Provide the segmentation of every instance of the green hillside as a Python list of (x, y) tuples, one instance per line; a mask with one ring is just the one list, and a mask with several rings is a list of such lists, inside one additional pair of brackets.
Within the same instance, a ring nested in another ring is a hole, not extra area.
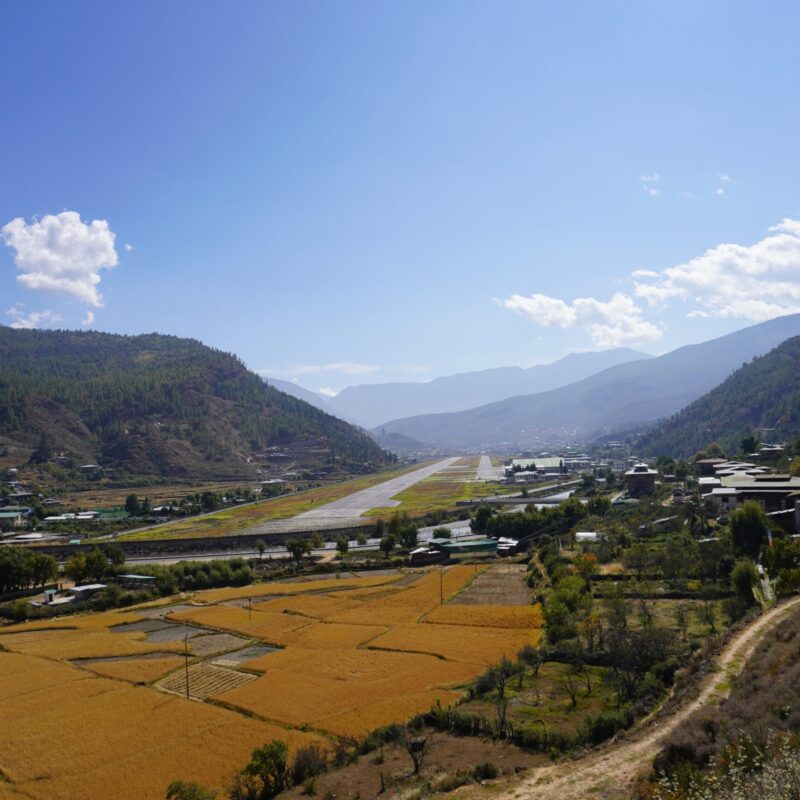
[(266, 384), (234, 356), (212, 349), (195, 340), (159, 335), (124, 336), (93, 332), (21, 330), (0, 327), (0, 445), (19, 460), (30, 455), (43, 440), (53, 452), (63, 451), (82, 463), (91, 462), (132, 474), (192, 478), (235, 478), (252, 476), (267, 447), (280, 448), (287, 463), (309, 466), (332, 464), (334, 469), (365, 470), (385, 464), (388, 457), (364, 432)]
[(768, 439), (776, 441), (792, 439), (800, 433), (800, 335), (789, 339), (765, 355), (754, 359), (740, 368), (718, 386), (658, 426), (641, 443), (642, 452), (648, 454), (668, 454), (678, 457), (688, 456), (700, 450), (711, 442), (718, 442), (725, 451), (738, 452), (741, 439), (758, 428), (773, 428)]

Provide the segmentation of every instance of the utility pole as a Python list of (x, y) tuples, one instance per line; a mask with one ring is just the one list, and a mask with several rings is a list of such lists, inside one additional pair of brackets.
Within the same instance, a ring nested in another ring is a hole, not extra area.
[(189, 676), (189, 665), (188, 642), (188, 633), (184, 636), (185, 654), (185, 683), (186, 695), (187, 699), (190, 699)]
[(443, 605), (443, 567), (440, 566), (440, 605)]
[(248, 621), (252, 621), (252, 598), (248, 598)]

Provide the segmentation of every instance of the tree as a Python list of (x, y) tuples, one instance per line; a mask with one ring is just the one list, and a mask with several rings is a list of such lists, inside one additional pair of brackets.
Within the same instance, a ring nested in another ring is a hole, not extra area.
[(293, 539), (288, 540), (285, 545), (291, 556), (294, 560), (298, 568), (300, 567), (303, 557), (311, 552), (311, 544), (309, 540), (305, 539)]
[(131, 494), (126, 497), (125, 504), (125, 509), (127, 513), (131, 516), (137, 516), (140, 511), (140, 507), (138, 498), (136, 494)]
[(793, 458), (790, 468), (790, 474), (795, 477), (800, 476), (800, 457)]
[(418, 776), (423, 765), (424, 761), (430, 750), (431, 744), (428, 738), (423, 736), (415, 736), (406, 726), (398, 725), (392, 732), (391, 740), (404, 749), (412, 760), (413, 768), (413, 774)]
[(690, 618), (691, 604), (684, 601), (677, 604), (674, 609), (674, 614), (676, 626), (680, 632), (683, 641), (686, 641)]
[(602, 495), (589, 498), (586, 506), (589, 514), (602, 517), (606, 516), (611, 511), (611, 500), (607, 497)]
[(409, 549), (416, 546), (418, 539), (418, 530), (416, 525), (411, 524), (404, 527), (403, 528), (400, 535), (401, 539), (401, 543), (403, 547)]
[(748, 606), (753, 604), (755, 599), (753, 592), (754, 587), (758, 585), (759, 581), (759, 575), (755, 564), (748, 557), (737, 560), (730, 577), (731, 584), (737, 594), (746, 602)]
[(759, 443), (758, 437), (754, 434), (745, 435), (741, 440), (741, 453), (744, 455), (755, 453), (758, 447)]
[(261, 560), (266, 549), (266, 544), (262, 538), (258, 538), (255, 543), (256, 548), (259, 554), (259, 559)]
[(388, 559), (389, 554), (394, 548), (396, 544), (395, 537), (391, 533), (387, 533), (380, 541), (379, 548), (384, 554)]
[(737, 554), (749, 557), (754, 560), (758, 559), (762, 546), (767, 538), (767, 520), (763, 509), (755, 501), (747, 501), (739, 508), (731, 512), (730, 517), (731, 532), (734, 549)]
[(39, 441), (30, 458), (31, 463), (42, 464), (50, 461), (53, 455), (51, 443), (47, 435), (43, 432), (40, 437)]
[(321, 549), (325, 546), (325, 541), (322, 535), (319, 531), (315, 531), (312, 535), (311, 539), (311, 543), (312, 549)]
[(634, 572), (638, 581), (642, 581), (643, 573), (652, 563), (652, 557), (648, 548), (643, 543), (637, 543), (623, 553), (622, 561), (625, 568)]
[(216, 794), (211, 792), (192, 782), (174, 781), (168, 786), (166, 794), (166, 800), (214, 800)]
[(385, 524), (383, 519), (378, 519), (375, 525), (373, 533), (373, 538), (380, 539), (384, 536), (385, 530)]
[(593, 553), (584, 553), (577, 556), (573, 559), (573, 565), (577, 573), (588, 583), (592, 577), (598, 572), (597, 559)]
[(250, 787), (256, 789), (255, 800), (271, 800), (288, 787), (289, 781), (288, 756), (288, 747), (283, 741), (276, 739), (252, 751), (251, 760), (242, 771), (242, 775), (250, 780)]
[(349, 549), (349, 539), (343, 535), (338, 537), (336, 541), (336, 548), (341, 558), (344, 558), (347, 553)]
[(470, 526), (473, 532), (480, 533), (485, 533), (489, 519), (493, 516), (493, 509), (486, 505), (481, 505), (476, 511), (470, 523)]

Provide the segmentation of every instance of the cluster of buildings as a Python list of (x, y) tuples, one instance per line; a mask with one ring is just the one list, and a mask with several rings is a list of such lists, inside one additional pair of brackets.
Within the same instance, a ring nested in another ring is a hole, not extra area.
[(595, 459), (584, 453), (577, 453), (567, 452), (559, 455), (553, 455), (546, 453), (532, 457), (516, 458), (509, 461), (504, 465), (505, 471), (505, 482), (511, 484), (528, 484), (552, 480), (554, 476), (569, 475), (588, 470), (604, 469), (609, 468), (616, 472), (623, 472), (630, 463), (624, 460), (601, 460)]
[(700, 496), (707, 501), (720, 513), (728, 512), (751, 500), (759, 503), (767, 513), (793, 511), (800, 500), (800, 478), (786, 474), (773, 473), (770, 469), (752, 462), (744, 462), (710, 458), (696, 462), (701, 471), (698, 481)]

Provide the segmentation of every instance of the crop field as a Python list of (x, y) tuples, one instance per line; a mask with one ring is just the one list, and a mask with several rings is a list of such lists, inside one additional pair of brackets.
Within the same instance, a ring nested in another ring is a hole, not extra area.
[(0, 652), (0, 720), (0, 768), (20, 795), (37, 800), (73, 800), (109, 797), (111, 788), (115, 800), (163, 799), (167, 784), (176, 779), (190, 780), (221, 789), (238, 765), (246, 763), (254, 746), (279, 737), (295, 748), (316, 738), (310, 735), (277, 727), (209, 704), (194, 702), (145, 687), (136, 687), (122, 681), (94, 676), (68, 664), (16, 653)]
[(87, 663), (78, 663), (80, 667), (100, 675), (127, 681), (137, 684), (146, 684), (183, 665), (184, 661), (182, 657), (176, 655), (156, 658), (125, 658), (101, 659)]
[(429, 623), (510, 629), (528, 629), (541, 628), (543, 623), (540, 607), (531, 605), (523, 606), (481, 605), (444, 605), (436, 608), (424, 617), (424, 622)]
[(425, 465), (416, 464), (409, 467), (361, 477), (298, 493), (289, 494), (243, 507), (225, 509), (215, 513), (159, 526), (132, 534), (121, 534), (120, 539), (188, 538), (210, 536), (223, 536), (237, 533), (247, 528), (270, 521), (286, 519), (383, 482)]
[[(0, 628), (0, 771), (12, 784), (1, 788), (35, 799), (74, 800), (104, 796), (108, 786), (115, 786), (115, 798), (162, 798), (169, 781), (189, 779), (219, 790), (248, 759), (253, 748), (278, 737), (292, 746), (333, 736), (361, 737), (375, 728), (410, 717), (438, 703), (449, 705), (461, 696), (463, 686), (500, 658), (538, 640), (541, 621), (538, 606), (491, 605), (470, 607), (446, 604), (468, 588), (487, 567), (458, 565), (446, 569), (366, 577), (281, 582), (199, 593), (154, 617), (154, 608), (84, 614), (49, 623), (21, 624)], [(188, 636), (190, 700), (185, 699), (184, 636)], [(259, 599), (251, 606), (236, 601), (251, 595)]]
[(204, 603), (216, 603), (234, 599), (292, 595), (327, 591), (379, 586), (397, 581), (400, 577), (396, 575), (383, 575), (364, 578), (338, 578), (302, 581), (265, 583), (239, 587), (232, 587), (205, 591), (197, 594), (197, 601)]

